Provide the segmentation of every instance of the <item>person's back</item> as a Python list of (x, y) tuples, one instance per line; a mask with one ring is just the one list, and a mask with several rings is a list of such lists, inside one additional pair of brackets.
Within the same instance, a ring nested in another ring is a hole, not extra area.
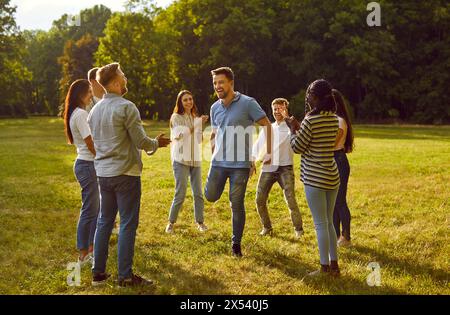
[(151, 284), (152, 282), (134, 274), (132, 269), (136, 232), (139, 222), (139, 218), (141, 191), (141, 178), (142, 164), (139, 150), (144, 150), (149, 154), (153, 154), (158, 148), (167, 146), (171, 141), (159, 135), (156, 139), (150, 139), (145, 133), (137, 107), (131, 102), (122, 97), (127, 91), (127, 80), (118, 63), (113, 63), (99, 69), (97, 75), (98, 81), (108, 93), (103, 98), (91, 111), (88, 120), (95, 143), (96, 154), (95, 167), (98, 177), (98, 185), (100, 189), (100, 214), (97, 224), (94, 245), (93, 286), (103, 285), (110, 275), (106, 273), (109, 241), (118, 210), (121, 218), (118, 245), (118, 276), (119, 286)]
[[(135, 124), (140, 124), (139, 112), (133, 103), (116, 94), (108, 93), (104, 97), (92, 110), (88, 119), (94, 141), (96, 152), (95, 166), (99, 177), (111, 177), (125, 174), (135, 176), (140, 176), (140, 172), (142, 168), (141, 154), (138, 148), (139, 143), (134, 143), (130, 133)], [(146, 136), (141, 134), (140, 137)]]

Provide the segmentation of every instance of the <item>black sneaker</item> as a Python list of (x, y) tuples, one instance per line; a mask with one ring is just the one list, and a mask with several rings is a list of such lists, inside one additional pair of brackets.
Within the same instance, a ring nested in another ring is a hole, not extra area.
[(146, 286), (150, 286), (154, 284), (153, 280), (147, 279), (135, 274), (132, 274), (132, 277), (130, 278), (119, 280), (118, 283), (119, 287)]
[(93, 276), (92, 285), (95, 286), (100, 286), (105, 284), (107, 280), (111, 275), (107, 273), (94, 273)]
[(239, 244), (233, 244), (232, 247), (232, 252), (233, 256), (237, 257), (239, 258), (243, 256), (241, 250), (241, 245)]

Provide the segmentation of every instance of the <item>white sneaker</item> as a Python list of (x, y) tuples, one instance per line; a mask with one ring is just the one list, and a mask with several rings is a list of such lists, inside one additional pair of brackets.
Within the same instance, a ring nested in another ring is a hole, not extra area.
[(268, 235), (272, 235), (273, 231), (273, 230), (274, 229), (270, 228), (263, 227), (263, 228), (259, 234), (259, 235), (263, 236)]
[(82, 267), (90, 263), (92, 266), (93, 261), (93, 257), (92, 253), (88, 253), (82, 260), (79, 257), (78, 260), (78, 265), (79, 263), (80, 267)]
[(295, 230), (295, 238), (299, 239), (300, 237), (304, 235), (304, 231), (302, 230)]
[(172, 234), (174, 231), (174, 224), (170, 223), (168, 223), (168, 225), (166, 227), (165, 232), (169, 234)]
[(198, 222), (197, 227), (200, 232), (205, 232), (209, 229), (208, 228), (204, 223), (199, 223)]
[(352, 246), (351, 241), (347, 240), (345, 237), (341, 236), (338, 241), (337, 243), (339, 247), (350, 247)]

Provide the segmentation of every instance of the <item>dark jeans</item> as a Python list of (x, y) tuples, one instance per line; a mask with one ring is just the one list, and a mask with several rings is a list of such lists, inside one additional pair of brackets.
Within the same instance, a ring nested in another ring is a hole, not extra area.
[(82, 204), (77, 229), (77, 248), (80, 250), (87, 250), (93, 244), (100, 204), (99, 190), (96, 173), (93, 161), (88, 161), (77, 159), (74, 165), (74, 170), (75, 176), (81, 188)]
[(93, 273), (101, 273), (105, 272), (108, 255), (108, 246), (117, 213), (119, 210), (120, 220), (120, 230), (118, 240), (118, 275), (120, 280), (132, 277), (132, 269), (136, 232), (139, 221), (140, 202), (141, 194), (141, 178), (123, 175), (114, 177), (99, 177), (100, 192), (101, 196), (100, 209), (100, 213), (97, 224), (97, 230), (95, 235), (94, 248), (94, 260)]
[[(343, 150), (339, 150), (334, 152), (335, 161), (336, 161), (340, 176), (340, 184), (336, 201), (333, 218), (335, 230), (338, 237), (342, 234), (347, 240), (350, 240), (350, 224), (351, 218), (350, 211), (348, 207), (346, 198), (348, 181), (350, 173), (350, 166), (346, 154)], [(341, 224), (342, 226), (342, 233), (341, 230)]]
[(249, 176), (250, 168), (228, 168), (211, 166), (205, 186), (205, 197), (208, 201), (213, 202), (219, 200), (223, 192), (227, 180), (230, 179), (230, 189), (229, 198), (232, 211), (232, 227), (233, 231), (232, 240), (233, 244), (240, 244), (242, 238), (245, 225), (245, 209), (244, 202), (246, 189)]

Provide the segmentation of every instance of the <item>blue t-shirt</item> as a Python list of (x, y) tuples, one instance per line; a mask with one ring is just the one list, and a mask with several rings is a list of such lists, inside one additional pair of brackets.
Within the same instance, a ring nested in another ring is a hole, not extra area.
[(212, 128), (217, 129), (215, 140), (215, 148), (212, 159), (212, 166), (232, 168), (251, 168), (251, 152), (253, 137), (255, 130), (254, 123), (267, 116), (255, 99), (235, 91), (235, 97), (229, 106), (226, 108), (221, 100), (216, 101), (211, 108), (210, 115)]

